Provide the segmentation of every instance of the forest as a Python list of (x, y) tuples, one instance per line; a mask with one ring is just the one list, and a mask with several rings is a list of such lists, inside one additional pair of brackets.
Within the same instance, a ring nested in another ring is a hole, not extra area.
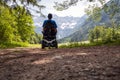
[(5, 2), (3, 1), (1, 1), (0, 10), (0, 47), (5, 47), (24, 46), (28, 44), (29, 43), (33, 44), (38, 43), (41, 39), (41, 35), (36, 33), (34, 29), (35, 29), (35, 27), (33, 23), (32, 15), (29, 13), (30, 12), (26, 10), (25, 7), (21, 6), (10, 6), (2, 5), (2, 2)]

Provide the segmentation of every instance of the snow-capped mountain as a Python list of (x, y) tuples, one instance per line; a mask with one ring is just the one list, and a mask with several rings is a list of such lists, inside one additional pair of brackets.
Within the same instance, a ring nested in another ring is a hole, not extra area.
[[(60, 39), (68, 36), (76, 31), (78, 30), (76, 29), (80, 26), (77, 25), (82, 25), (86, 19), (88, 17), (85, 15), (82, 17), (71, 17), (73, 16), (60, 17), (56, 15), (53, 15), (53, 20), (55, 20), (58, 26), (58, 31), (57, 35), (58, 39)], [(38, 33), (41, 33), (42, 29), (42, 26), (45, 19), (46, 21), (47, 17), (46, 18), (42, 17), (33, 17), (34, 23), (34, 24), (36, 27), (35, 31)]]

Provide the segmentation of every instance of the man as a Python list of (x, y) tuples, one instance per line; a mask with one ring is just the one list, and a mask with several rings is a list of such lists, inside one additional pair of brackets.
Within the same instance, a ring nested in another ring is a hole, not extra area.
[[(52, 35), (56, 35), (57, 32), (57, 25), (56, 22), (54, 20), (52, 20), (52, 14), (50, 13), (48, 14), (48, 20), (45, 20), (42, 27), (43, 27), (43, 34), (48, 35), (49, 34), (49, 35), (52, 34)], [(50, 30), (51, 32), (49, 32)], [(50, 29), (51, 29), (51, 30)]]

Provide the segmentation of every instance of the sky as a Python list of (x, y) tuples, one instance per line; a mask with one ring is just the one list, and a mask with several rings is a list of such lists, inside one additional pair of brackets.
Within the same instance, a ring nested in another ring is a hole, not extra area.
[(76, 17), (81, 16), (85, 14), (84, 12), (84, 8), (87, 6), (83, 5), (87, 3), (82, 1), (81, 3), (81, 1), (76, 4), (78, 5), (72, 6), (66, 10), (60, 11), (58, 11), (53, 8), (54, 4), (55, 1), (58, 2), (66, 1), (64, 0), (44, 0), (40, 2), (47, 7), (45, 8), (47, 9), (43, 9), (42, 11), (44, 14), (48, 13), (46, 14), (51, 13), (56, 14), (56, 15), (64, 17), (62, 16), (72, 16)]
[[(83, 1), (78, 0), (80, 1), (74, 6), (72, 6), (66, 10), (60, 11), (58, 11), (53, 8), (54, 4), (54, 2), (58, 2), (61, 3), (62, 1), (66, 1), (64, 0), (41, 0), (40, 4), (41, 4), (47, 7), (44, 9), (42, 9), (42, 13), (46, 15), (49, 13), (55, 14), (62, 17), (67, 16), (80, 17), (84, 15), (86, 13), (84, 11), (86, 7), (87, 9), (88, 5), (93, 4), (92, 2), (88, 2), (87, 0), (81, 0)], [(96, 3), (98, 3), (98, 0), (96, 0)], [(110, 0), (106, 0), (106, 2), (108, 1)]]

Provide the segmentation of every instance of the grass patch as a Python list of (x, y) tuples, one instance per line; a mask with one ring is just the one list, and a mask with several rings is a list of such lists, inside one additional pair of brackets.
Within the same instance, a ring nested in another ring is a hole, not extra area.
[(18, 42), (0, 42), (0, 48), (9, 48), (22, 47), (28, 47), (28, 43)]
[(65, 43), (59, 44), (59, 48), (70, 48), (81, 47), (85, 47), (90, 46), (90, 43), (80, 42), (74, 42), (70, 43)]
[(0, 42), (0, 47), (1, 49), (8, 48), (23, 47), (34, 48), (41, 48), (41, 45), (39, 44), (32, 44), (21, 42)]
[(120, 45), (120, 41), (118, 41), (106, 42), (108, 43), (100, 41), (89, 43), (91, 42), (86, 41), (84, 42), (83, 40), (82, 42), (78, 42), (66, 43), (59, 44), (59, 48), (71, 48), (82, 47), (86, 47), (97, 46), (101, 46), (105, 45), (109, 46)]
[(110, 46), (115, 45), (120, 45), (120, 40), (115, 41), (107, 42), (103, 43), (106, 44)]
[(41, 44), (29, 44), (28, 47), (33, 48), (41, 48)]
[[(63, 43), (59, 44), (59, 48), (71, 48), (82, 47), (86, 47), (97, 46), (108, 45), (106, 46), (120, 45), (120, 40), (117, 41), (105, 42), (100, 41), (96, 42), (94, 42), (90, 43), (89, 41), (75, 42), (67, 43)], [(35, 48), (41, 48), (41, 44), (32, 44), (20, 42), (0, 42), (0, 47), (1, 49), (8, 48), (22, 47)]]

